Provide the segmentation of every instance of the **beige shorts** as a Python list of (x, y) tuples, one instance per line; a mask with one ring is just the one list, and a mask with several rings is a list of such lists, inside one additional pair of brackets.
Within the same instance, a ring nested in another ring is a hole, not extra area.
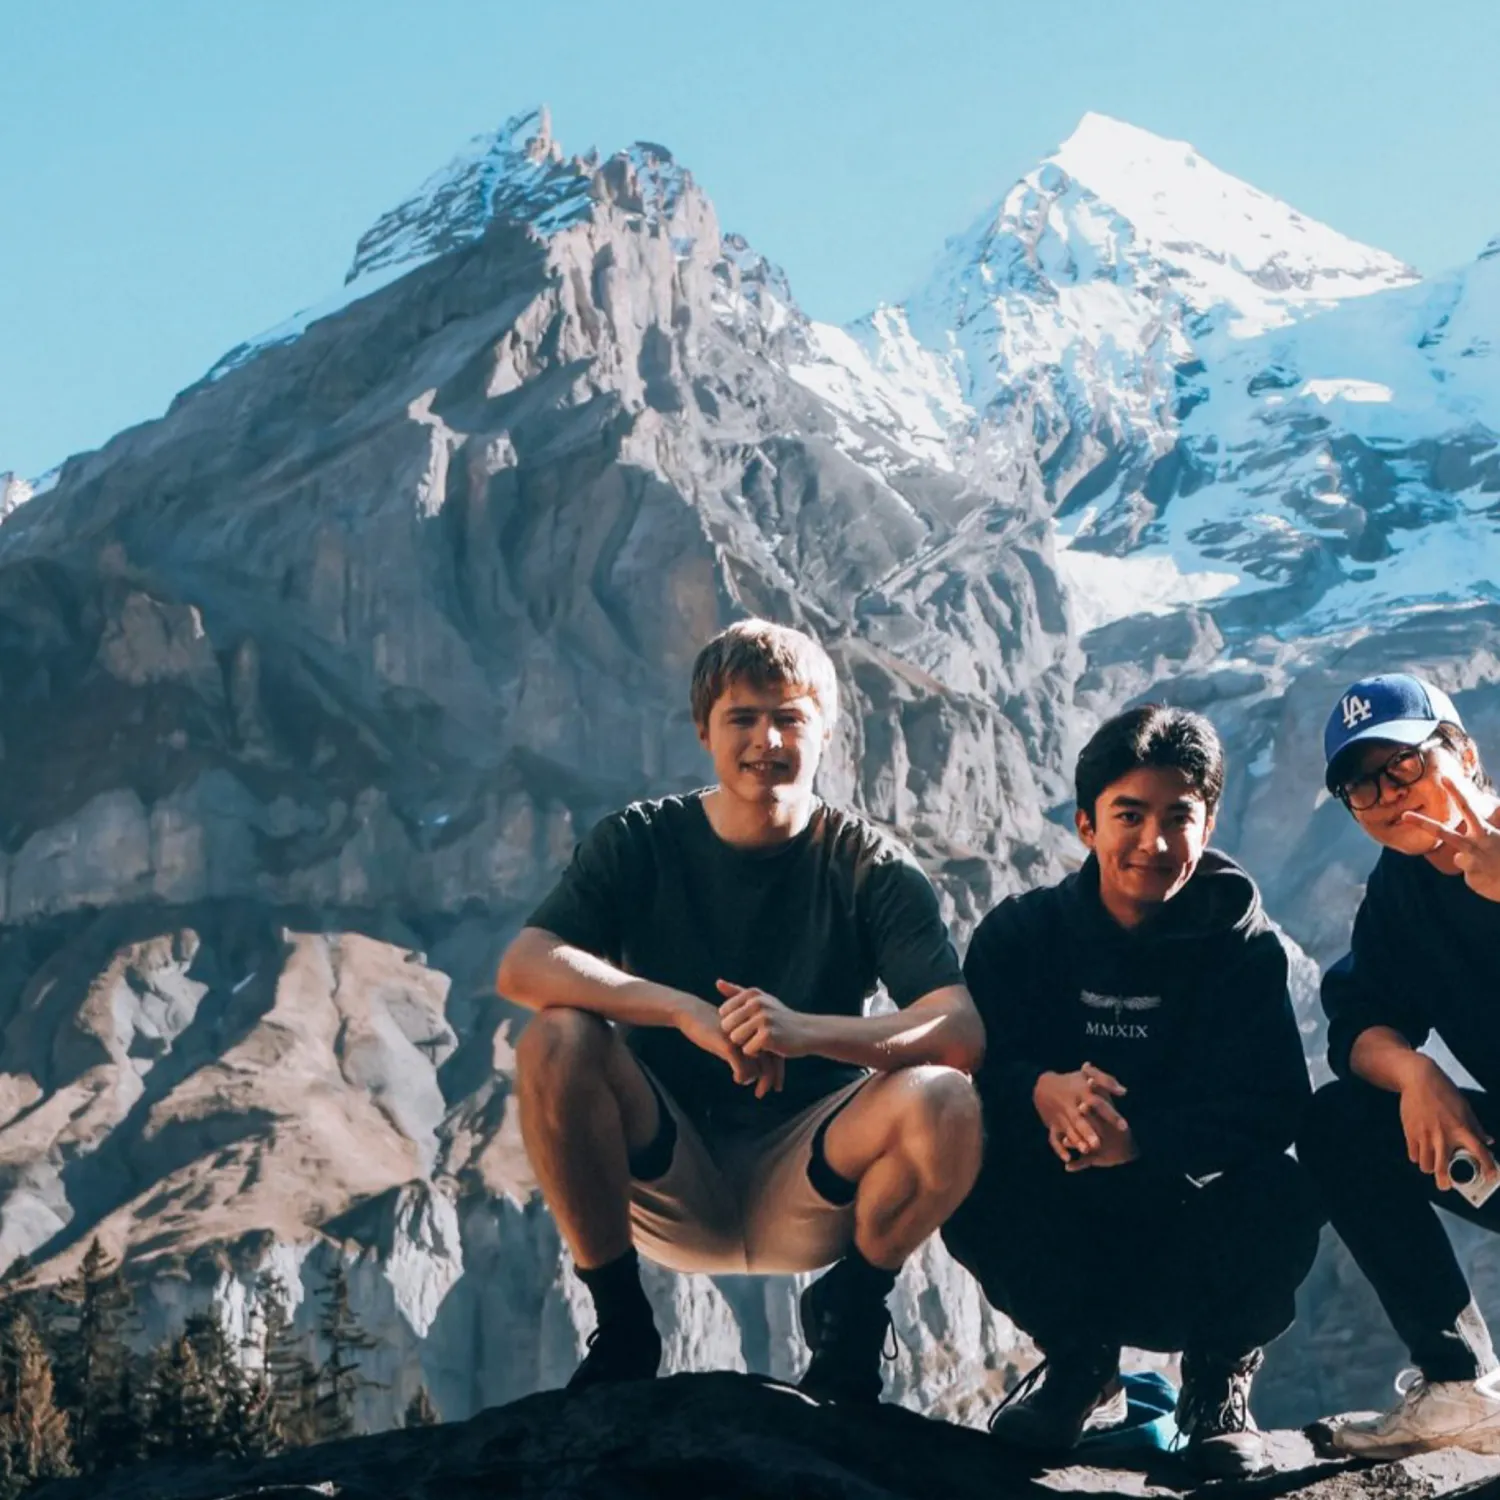
[(653, 1077), (658, 1097), (671, 1114), (678, 1135), (668, 1171), (649, 1181), (631, 1180), (631, 1231), (637, 1248), (651, 1260), (676, 1271), (723, 1273), (794, 1273), (818, 1269), (840, 1258), (854, 1241), (854, 1204), (833, 1204), (820, 1193), (808, 1176), (815, 1137), (823, 1123), (836, 1113), (870, 1080), (864, 1077), (823, 1098), (768, 1135), (707, 1140)]

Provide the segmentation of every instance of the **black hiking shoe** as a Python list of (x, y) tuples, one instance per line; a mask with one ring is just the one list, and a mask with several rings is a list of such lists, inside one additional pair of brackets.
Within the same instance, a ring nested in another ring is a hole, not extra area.
[(894, 1329), (884, 1297), (841, 1271), (842, 1262), (803, 1290), (798, 1303), (802, 1333), (813, 1357), (796, 1388), (819, 1402), (878, 1405), (883, 1387), (881, 1364), (883, 1345)]
[(1265, 1358), (1259, 1348), (1243, 1356), (1231, 1359), (1186, 1350), (1182, 1360), (1183, 1383), (1176, 1410), (1176, 1424), (1186, 1443), (1186, 1458), (1203, 1475), (1217, 1477), (1245, 1477), (1259, 1472), (1268, 1466), (1269, 1458), (1263, 1437), (1250, 1412), (1249, 1400), (1253, 1379)]
[(1005, 1445), (1036, 1452), (1065, 1452), (1075, 1447), (1084, 1433), (1118, 1424), (1126, 1418), (1126, 1394), (1119, 1380), (1119, 1350), (1108, 1346), (1058, 1348), (1018, 1383), (991, 1415), (988, 1428), (994, 1438)]
[(655, 1325), (648, 1319), (637, 1320), (617, 1320), (599, 1325), (589, 1337), (587, 1353), (567, 1383), (566, 1391), (574, 1392), (601, 1385), (656, 1378), (660, 1361), (662, 1342)]

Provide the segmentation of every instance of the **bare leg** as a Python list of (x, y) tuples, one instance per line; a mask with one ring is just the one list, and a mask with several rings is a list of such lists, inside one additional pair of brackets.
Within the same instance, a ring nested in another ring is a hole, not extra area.
[(881, 1347), (890, 1321), (885, 1302), (901, 1264), (961, 1203), (977, 1178), (982, 1148), (982, 1115), (977, 1095), (966, 1075), (940, 1066), (903, 1069), (868, 1082), (831, 1123), (823, 1140), (826, 1164), (844, 1180), (856, 1183), (854, 1248), (824, 1276), (804, 1289), (800, 1304), (803, 1331), (813, 1357), (798, 1387), (816, 1400), (843, 1403), (876, 1403), (881, 1395)]
[(540, 1011), (524, 1029), (517, 1046), (517, 1079), (522, 1137), (542, 1191), (580, 1270), (591, 1270), (616, 1260), (631, 1247), (629, 1208), (629, 1154), (648, 1147), (659, 1129), (659, 1109), (649, 1082), (614, 1029), (598, 1017), (577, 1010), (555, 1007)]
[(899, 1070), (869, 1082), (829, 1126), (824, 1145), (827, 1163), (840, 1177), (857, 1184), (855, 1203), (855, 1247), (870, 1265), (894, 1271), (946, 1220), (968, 1194), (978, 1174), (982, 1152), (982, 1115), (978, 1097), (968, 1077), (951, 1068), (927, 1066)]

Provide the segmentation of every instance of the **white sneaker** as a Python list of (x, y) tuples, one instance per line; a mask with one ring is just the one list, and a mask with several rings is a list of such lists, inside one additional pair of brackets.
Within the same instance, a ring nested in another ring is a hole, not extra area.
[(1376, 1417), (1352, 1420), (1335, 1426), (1330, 1433), (1332, 1445), (1340, 1452), (1368, 1459), (1393, 1459), (1452, 1446), (1484, 1454), (1500, 1454), (1500, 1400), (1493, 1373), (1476, 1381), (1427, 1382), (1418, 1371), (1405, 1371), (1395, 1384), (1404, 1399), (1393, 1409)]

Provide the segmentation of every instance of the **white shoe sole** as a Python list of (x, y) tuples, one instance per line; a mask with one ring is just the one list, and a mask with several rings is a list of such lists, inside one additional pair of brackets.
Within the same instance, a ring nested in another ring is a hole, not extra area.
[[(1384, 1441), (1372, 1436), (1367, 1443), (1360, 1434), (1348, 1434), (1346, 1430), (1334, 1429), (1330, 1436), (1331, 1446), (1338, 1452), (1350, 1457), (1386, 1461), (1454, 1448), (1489, 1456), (1500, 1455), (1500, 1425), (1486, 1425), (1429, 1439), (1410, 1439), (1402, 1442)], [(1346, 1441), (1351, 1436), (1355, 1441)]]

